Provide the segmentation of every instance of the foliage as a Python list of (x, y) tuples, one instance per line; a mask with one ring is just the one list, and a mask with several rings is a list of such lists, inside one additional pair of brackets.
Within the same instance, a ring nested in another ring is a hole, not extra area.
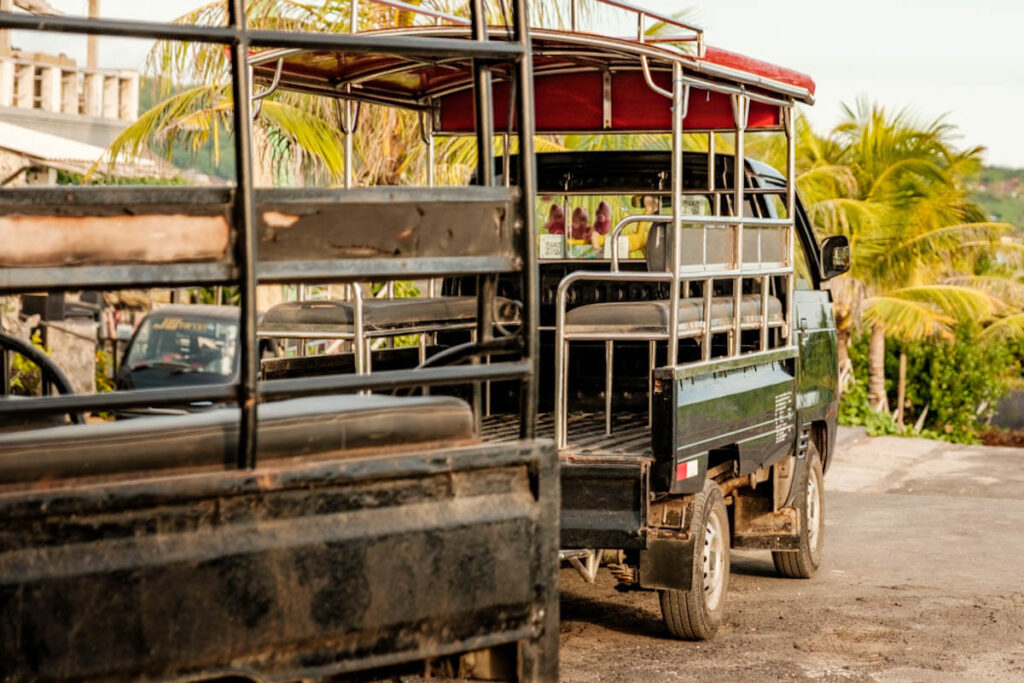
[[(956, 327), (953, 339), (935, 339), (895, 342), (886, 346), (886, 389), (891, 405), (896, 406), (899, 358), (901, 353), (907, 354), (905, 422), (907, 434), (924, 411), (928, 409), (920, 436), (964, 443), (976, 443), (999, 399), (1003, 396), (1020, 372), (1021, 345), (1011, 342), (981, 343), (979, 326), (967, 324)], [(853, 365), (855, 381), (843, 396), (840, 407), (840, 423), (846, 425), (864, 425), (872, 435), (898, 433), (898, 427), (890, 415), (873, 410), (869, 403), (866, 382), (868, 363), (868, 334), (863, 334), (854, 339), (850, 347), (850, 359)]]
[(113, 359), (112, 354), (108, 351), (104, 349), (97, 349), (95, 356), (95, 381), (97, 393), (104, 393), (114, 391), (115, 387), (115, 382), (112, 377)]
[(194, 303), (209, 305), (224, 305), (241, 306), (241, 300), (240, 290), (238, 286), (225, 286), (220, 293), (220, 299), (218, 299), (218, 287), (204, 287), (193, 290)]
[(874, 410), (870, 403), (866, 380), (856, 376), (853, 383), (847, 388), (842, 397), (839, 410), (839, 424), (846, 426), (864, 426), (870, 436), (892, 435), (899, 432), (896, 422), (890, 414)]
[[(13, 353), (11, 363), (11, 375), (9, 379), (9, 390), (12, 394), (29, 396), (38, 394), (41, 388), (42, 376), (41, 369), (33, 362), (19, 354)], [(47, 349), (42, 345), (40, 333), (36, 330), (31, 339), (32, 344), (45, 353), (49, 353)]]
[(116, 185), (139, 186), (143, 185), (178, 186), (190, 185), (188, 179), (178, 176), (167, 178), (139, 177), (99, 176), (89, 176), (71, 171), (57, 170), (57, 185)]

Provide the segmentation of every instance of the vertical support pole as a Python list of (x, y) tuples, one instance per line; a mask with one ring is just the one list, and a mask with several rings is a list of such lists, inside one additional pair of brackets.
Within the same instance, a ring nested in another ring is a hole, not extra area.
[[(520, 437), (532, 440), (536, 435), (539, 365), (539, 272), (536, 242), (537, 228), (534, 201), (536, 190), (536, 170), (534, 148), (534, 98), (531, 44), (527, 0), (515, 0), (513, 4), (514, 21), (513, 38), (525, 51), (518, 63), (516, 83), (518, 140), (519, 144), (518, 184), (520, 189), (522, 241), (522, 289), (525, 305), (521, 330), (524, 357), (533, 365), (531, 374), (522, 384), (521, 396)], [(538, 678), (557, 679), (558, 614), (546, 617), (546, 629), (553, 628), (553, 645), (556, 662), (552, 671), (539, 671)]]
[[(477, 179), (479, 185), (490, 187), (494, 185), (494, 127), (491, 67), (482, 60), (476, 59), (473, 64), (475, 99), (475, 112), (477, 147)], [(475, 340), (484, 344), (491, 338), (493, 305), (496, 289), (496, 276), (491, 273), (477, 277), (477, 327)], [(471, 0), (472, 37), (474, 41), (486, 41), (488, 37), (486, 9), (482, 0)], [(481, 412), (481, 384), (477, 381), (473, 386), (473, 407), (478, 426)], [(474, 363), (479, 361), (474, 357)]]
[[(745, 195), (744, 191), (745, 177), (745, 133), (749, 100), (746, 95), (732, 95), (732, 103), (736, 139), (734, 161), (734, 213), (737, 220), (735, 238), (735, 270), (742, 271), (744, 267), (744, 216)], [(742, 351), (742, 296), (743, 276), (739, 275), (734, 278), (734, 307), (732, 344), (731, 355), (738, 356)]]
[(761, 317), (760, 340), (760, 351), (767, 351), (769, 348), (769, 286), (770, 276), (765, 275), (761, 279), (761, 298), (760, 305)]
[(704, 279), (703, 294), (703, 307), (704, 315), (703, 336), (701, 344), (702, 360), (706, 362), (711, 360), (712, 352), (712, 336), (711, 329), (712, 299), (714, 280), (710, 278)]
[(357, 374), (369, 374), (368, 365), (366, 361), (366, 349), (363, 343), (364, 335), (363, 298), (360, 284), (356, 281), (348, 284), (349, 290), (349, 298), (353, 305), (353, 339), (352, 343), (355, 369)]
[(671, 269), (668, 352), (666, 361), (669, 367), (675, 367), (678, 361), (680, 284), (682, 221), (683, 171), (683, 126), (685, 99), (682, 66), (679, 62), (673, 62), (672, 73), (672, 167), (671, 171), (672, 183), (672, 198)]
[(430, 123), (431, 127), (427, 136), (427, 159), (426, 180), (428, 188), (436, 186), (436, 155), (435, 138), (433, 132), (433, 125)]
[[(477, 170), (478, 184), (485, 186), (493, 186), (494, 182), (494, 131), (492, 81), (490, 67), (482, 60), (476, 59), (473, 64), (475, 93), (475, 110), (477, 142)], [(483, 0), (472, 0), (472, 36), (474, 41), (485, 41), (489, 38), (486, 22), (486, 11), (483, 5)]]
[[(87, 37), (87, 51), (86, 68), (92, 71), (99, 69), (99, 53), (98, 36), (90, 33)], [(88, 5), (88, 18), (93, 19), (99, 18), (100, 14), (99, 0), (89, 0)]]
[(787, 183), (787, 223), (788, 241), (786, 257), (786, 266), (789, 272), (786, 276), (786, 293), (785, 316), (782, 332), (783, 337), (791, 344), (794, 338), (793, 329), (795, 310), (794, 306), (795, 292), (795, 277), (794, 272), (796, 197), (796, 135), (793, 116), (793, 109), (790, 105), (783, 110), (783, 118), (787, 141), (787, 169), (786, 173)]
[(611, 436), (612, 432), (612, 402), (613, 380), (614, 342), (608, 339), (605, 343), (605, 360), (606, 364), (605, 377), (605, 430), (606, 436)]
[(648, 341), (648, 427), (653, 427), (653, 372), (656, 362), (656, 341)]
[(232, 83), (236, 177), (236, 189), (233, 210), (237, 236), (236, 259), (239, 271), (242, 328), (240, 361), (241, 373), (238, 389), (238, 403), (241, 413), (238, 456), (238, 466), (243, 469), (256, 467), (257, 439), (258, 370), (259, 366), (256, 318), (256, 284), (257, 242), (255, 235), (253, 192), (253, 172), (249, 70), (247, 66), (249, 43), (245, 28), (245, 0), (229, 0), (229, 26), (235, 33), (232, 49)]
[(720, 206), (719, 197), (716, 191), (716, 150), (716, 140), (714, 131), (709, 131), (708, 138), (707, 172), (708, 180), (708, 190), (713, 204), (711, 208), (712, 214), (716, 216), (720, 215)]
[(570, 0), (570, 28), (572, 32), (578, 32), (578, 19), (579, 13), (578, 0)]

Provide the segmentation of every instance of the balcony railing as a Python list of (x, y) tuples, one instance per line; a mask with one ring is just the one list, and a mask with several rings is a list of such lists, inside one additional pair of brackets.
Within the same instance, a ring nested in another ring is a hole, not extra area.
[(80, 67), (72, 62), (63, 62), (55, 58), (43, 58), (33, 55), (0, 55), (0, 106), (134, 122), (138, 115), (139, 99), (139, 74), (134, 71), (97, 70)]

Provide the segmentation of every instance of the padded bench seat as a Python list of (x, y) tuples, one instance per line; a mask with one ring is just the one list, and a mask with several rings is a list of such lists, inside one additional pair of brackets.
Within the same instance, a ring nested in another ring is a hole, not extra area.
[[(477, 297), (433, 297), (390, 299), (386, 300), (368, 299), (363, 302), (363, 324), (366, 331), (442, 326), (447, 324), (472, 323), (477, 317)], [(271, 308), (264, 315), (259, 326), (262, 332), (304, 332), (329, 331), (337, 333), (353, 332), (354, 328), (354, 304), (348, 301), (325, 300), (281, 303)], [(500, 320), (509, 320), (515, 317), (514, 305), (509, 299), (497, 298), (497, 306)]]
[[(146, 417), (103, 424), (69, 425), (34, 431), (0, 434), (0, 484), (178, 468), (225, 465), (236, 461), (240, 411), (236, 408), (222, 408), (181, 416)], [(369, 449), (399, 449), (438, 443), (458, 445), (475, 440), (473, 413), (467, 402), (451, 397), (395, 397), (384, 395), (338, 395), (302, 398), (260, 405), (259, 410), (258, 457), (261, 461)]]
[[(669, 323), (669, 302), (665, 300), (652, 301), (614, 302), (590, 304), (574, 308), (565, 314), (565, 332), (569, 335), (576, 333), (606, 333), (667, 334)], [(680, 299), (678, 323), (681, 333), (701, 331), (704, 303), (702, 298)], [(730, 296), (712, 297), (711, 310), (711, 320), (712, 328), (732, 326), (734, 311), (734, 298)], [(760, 326), (762, 297), (756, 293), (742, 296), (741, 313), (741, 326)], [(768, 297), (769, 325), (781, 325), (783, 321), (782, 303), (775, 297)]]

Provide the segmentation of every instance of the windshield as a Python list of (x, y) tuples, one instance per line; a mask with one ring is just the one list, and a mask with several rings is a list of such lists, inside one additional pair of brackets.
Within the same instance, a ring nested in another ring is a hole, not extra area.
[(152, 368), (184, 372), (206, 373), (227, 377), (233, 374), (238, 335), (238, 322), (192, 319), (180, 316), (150, 316), (140, 325), (125, 361), (125, 366), (132, 372)]

